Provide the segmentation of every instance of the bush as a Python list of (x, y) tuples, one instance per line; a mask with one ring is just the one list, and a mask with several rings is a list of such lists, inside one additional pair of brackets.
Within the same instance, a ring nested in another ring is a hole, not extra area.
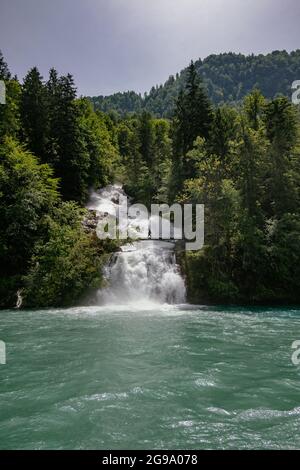
[(75, 305), (88, 288), (100, 288), (102, 279), (101, 270), (104, 255), (103, 241), (98, 240), (95, 233), (85, 233), (81, 224), (82, 212), (75, 203), (63, 203), (56, 211), (53, 218), (48, 218), (48, 239), (45, 243), (41, 241), (37, 243), (29, 271), (24, 277), (24, 306), (37, 307), (60, 306)]

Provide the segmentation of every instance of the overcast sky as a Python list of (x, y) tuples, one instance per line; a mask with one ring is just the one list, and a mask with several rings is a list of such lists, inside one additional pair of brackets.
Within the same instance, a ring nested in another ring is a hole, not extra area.
[(142, 92), (149, 90), (151, 86), (165, 81), (170, 74), (174, 74), (188, 64), (191, 59), (204, 58), (209, 54), (222, 52), (265, 53), (277, 49), (285, 49), (289, 51), (300, 48), (300, 0), (0, 0), (0, 47), (12, 71), (22, 79), (30, 67), (37, 65), (45, 78), (52, 65), (61, 73), (69, 72), (74, 75), (79, 94), (93, 95), (106, 94), (131, 89)]

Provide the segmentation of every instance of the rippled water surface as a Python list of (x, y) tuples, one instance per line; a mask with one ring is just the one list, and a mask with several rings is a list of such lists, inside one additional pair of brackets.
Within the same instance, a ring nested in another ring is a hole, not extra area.
[(101, 307), (35, 311), (0, 311), (0, 339), (6, 342), (8, 364), (0, 366), (0, 449), (121, 449), (156, 448), (185, 449), (220, 448), (300, 448), (300, 366), (293, 365), (291, 358), (293, 341), (300, 338), (300, 311), (291, 309), (254, 309), (143, 305), (134, 307)]

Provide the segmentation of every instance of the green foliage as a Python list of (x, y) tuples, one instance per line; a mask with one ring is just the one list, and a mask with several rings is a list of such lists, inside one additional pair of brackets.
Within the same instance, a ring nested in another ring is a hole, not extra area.
[(138, 94), (133, 91), (128, 91), (121, 93), (116, 93), (113, 95), (107, 97), (101, 96), (96, 97), (91, 99), (95, 109), (100, 110), (104, 112), (109, 112), (113, 110), (122, 115), (129, 113), (134, 114), (142, 110), (142, 97)]
[[(116, 249), (115, 242), (101, 241), (83, 223), (86, 212), (79, 207), (85, 203), (90, 188), (99, 188), (113, 181), (121, 181), (133, 201), (146, 204), (179, 202), (205, 204), (205, 247), (199, 251), (179, 254), (187, 280), (189, 299), (194, 302), (300, 302), (300, 296), (300, 138), (299, 113), (286, 97), (275, 95), (289, 91), (284, 74), (291, 83), (299, 71), (300, 51), (290, 53), (277, 52), (264, 56), (248, 56), (225, 54), (198, 61), (175, 78), (171, 76), (166, 85), (154, 88), (143, 98), (130, 92), (98, 101), (97, 106), (106, 111), (116, 109), (119, 113), (95, 111), (87, 98), (76, 99), (76, 89), (71, 75), (59, 76), (53, 68), (46, 83), (35, 68), (30, 70), (21, 86), (11, 74), (0, 52), (0, 79), (6, 80), (7, 104), (0, 107), (0, 307), (15, 306), (17, 291), (21, 289), (26, 307), (73, 305), (90, 289), (99, 287), (102, 281), (101, 268), (107, 254)], [(219, 107), (213, 109), (205, 91)], [(240, 106), (231, 107), (224, 102), (234, 102)], [(277, 80), (269, 80), (274, 71)], [(172, 116), (171, 120), (154, 116)]]
[(285, 301), (288, 296), (294, 303), (299, 302), (299, 290), (300, 268), (299, 258), (300, 256), (300, 218), (299, 214), (291, 214), (287, 213), (279, 220), (274, 222), (269, 234), (268, 244), (270, 263), (270, 267), (268, 271), (269, 277), (268, 281), (273, 286), (274, 296), (277, 301)]
[(20, 108), (21, 120), (22, 124), (21, 129), (22, 140), (25, 142), (32, 153), (40, 157), (42, 161), (47, 161), (47, 146), (49, 135), (49, 116), (47, 90), (43, 83), (43, 79), (36, 66), (29, 71), (24, 80), (21, 97)]
[[(82, 191), (85, 200), (89, 187), (99, 188), (106, 185), (113, 180), (120, 164), (119, 156), (115, 145), (113, 141), (113, 137), (108, 128), (112, 123), (107, 120), (105, 116), (93, 112), (91, 105), (86, 99), (80, 99), (75, 103), (78, 113), (78, 124), (81, 136), (83, 142), (87, 165), (87, 173), (86, 173)], [(82, 175), (82, 171), (78, 171)]]
[[(1, 250), (0, 255), (1, 261), (0, 265), (4, 267), (6, 272), (10, 269), (20, 269), (24, 257), (34, 242), (36, 234), (41, 226), (41, 218), (45, 212), (50, 210), (58, 200), (57, 185), (57, 180), (53, 178), (53, 170), (46, 164), (41, 165), (35, 157), (10, 138), (6, 138), (0, 149), (0, 209), (2, 226), (1, 235)], [(7, 263), (7, 257), (10, 261), (9, 267)]]
[(270, 150), (270, 180), (269, 189), (271, 197), (271, 214), (280, 217), (285, 213), (296, 208), (293, 202), (293, 197), (287, 174), (288, 170), (291, 166), (291, 158), (292, 150), (295, 146), (297, 141), (297, 118), (296, 111), (287, 98), (280, 97), (267, 104), (264, 118), (266, 129), (266, 133), (271, 145)]
[(236, 132), (237, 120), (237, 111), (227, 106), (223, 106), (218, 108), (217, 108), (213, 115), (213, 120), (211, 126), (209, 137), (209, 142), (211, 146), (211, 152), (216, 154), (220, 156), (224, 161), (230, 153), (230, 144), (234, 137)]
[(83, 99), (76, 100), (76, 91), (72, 76), (68, 75), (59, 77), (55, 69), (50, 70), (49, 79), (45, 84), (36, 67), (32, 68), (26, 76), (23, 84), (20, 103), (21, 126), (20, 137), (30, 150), (43, 161), (51, 165), (54, 169), (56, 176), (60, 178), (60, 189), (64, 200), (73, 200), (83, 203), (87, 198), (90, 186), (98, 187), (106, 184), (111, 181), (116, 171), (118, 156), (108, 126), (112, 126), (111, 120), (106, 116), (94, 113), (88, 101)]
[(0, 49), (0, 79), (2, 80), (9, 81), (11, 78), (11, 74), (9, 70), (8, 66), (5, 60), (1, 51)]
[[(299, 144), (298, 146), (299, 125), (293, 105), (284, 98), (276, 98), (269, 102), (265, 102), (257, 91), (247, 97), (240, 115), (236, 113), (227, 116), (232, 124), (223, 125), (220, 133), (212, 132), (208, 140), (198, 138), (187, 156), (193, 163), (194, 177), (185, 181), (182, 193), (178, 197), (182, 202), (205, 203), (205, 247), (201, 252), (186, 253), (184, 259), (185, 272), (187, 276), (189, 296), (192, 301), (199, 302), (204, 301), (261, 303), (300, 302), (299, 251), (299, 238), (300, 234), (298, 194), (299, 188)], [(215, 115), (215, 119), (222, 123), (222, 117)]]
[(73, 202), (62, 203), (61, 199), (83, 202), (87, 199), (89, 187), (101, 187), (114, 179), (120, 163), (116, 138), (116, 123), (108, 116), (94, 112), (89, 102), (83, 99), (76, 100), (76, 91), (71, 74), (59, 77), (54, 68), (50, 71), (49, 80), (45, 83), (37, 68), (31, 69), (26, 76), (22, 87), (10, 74), (2, 55), (0, 53), (0, 78), (5, 80), (7, 92), (7, 103), (0, 108), (0, 213), (1, 218), (0, 245), (0, 307), (12, 306), (16, 304), (17, 291), (21, 289), (25, 306), (71, 305), (88, 289), (100, 284), (101, 279), (100, 268), (105, 253), (117, 249), (113, 242), (100, 243), (95, 234), (84, 232), (82, 225), (83, 211)]
[(259, 128), (262, 115), (265, 109), (266, 102), (265, 99), (258, 89), (254, 89), (250, 94), (245, 97), (244, 102), (244, 107), (245, 113), (247, 117), (249, 125), (255, 130), (258, 130)]
[(20, 102), (21, 89), (20, 85), (16, 79), (5, 81), (6, 89), (6, 104), (0, 106), (0, 144), (6, 136), (17, 138), (19, 133), (20, 127), (20, 121), (19, 100)]
[(0, 213), (1, 221), (0, 242), (0, 300), (3, 294), (6, 298), (5, 290), (7, 285), (11, 284), (9, 277), (16, 279), (25, 272), (35, 243), (44, 231), (44, 216), (50, 212), (59, 199), (57, 191), (57, 180), (53, 178), (53, 170), (46, 164), (41, 165), (35, 157), (10, 137), (6, 137), (0, 148)]
[(153, 202), (166, 202), (168, 197), (171, 160), (171, 150), (170, 127), (169, 122), (163, 119), (154, 119), (147, 113), (140, 114), (140, 116), (123, 120), (119, 123), (117, 132), (119, 149), (124, 167), (124, 174), (123, 179), (126, 191), (137, 201), (148, 206)]
[(37, 306), (42, 307), (51, 306), (74, 305), (89, 288), (99, 288), (101, 284), (101, 274), (102, 260), (101, 253), (103, 249), (95, 234), (86, 234), (81, 226), (82, 213), (74, 203), (66, 202), (57, 209), (47, 221), (47, 238), (37, 243), (32, 257), (30, 269), (24, 278), (24, 289), (23, 293), (25, 306)]
[(2, 225), (0, 236), (0, 307), (13, 306), (16, 302), (16, 291), (23, 287), (24, 306), (46, 306), (69, 305), (77, 301), (87, 289), (98, 286), (101, 280), (101, 269), (104, 252), (116, 249), (113, 245), (100, 243), (95, 234), (85, 233), (82, 227), (83, 210), (72, 202), (61, 203), (57, 189), (59, 184), (53, 177), (53, 170), (46, 164), (40, 164), (37, 159), (11, 138), (7, 137), (0, 148), (0, 214)]
[[(300, 74), (300, 49), (289, 53), (285, 51), (275, 51), (269, 54), (250, 55), (246, 56), (242, 54), (228, 53), (209, 56), (203, 60), (199, 59), (195, 63), (195, 68), (202, 79), (210, 100), (216, 105), (235, 104), (241, 103), (245, 97), (254, 89), (259, 89), (266, 98), (271, 99), (279, 95), (290, 97), (291, 93), (291, 84)], [(189, 70), (185, 69), (175, 76), (171, 76), (163, 85), (154, 87), (143, 97), (133, 92), (118, 93), (105, 97), (96, 97), (90, 98), (96, 109), (107, 111), (115, 110), (122, 115), (129, 113), (138, 113), (143, 110), (150, 112), (157, 117), (168, 117), (172, 116), (179, 93), (185, 86)]]
[(4, 81), (6, 89), (6, 105), (0, 105), (0, 145), (3, 140), (5, 136), (17, 137), (19, 129), (19, 107), (20, 93), (21, 89), (19, 84), (16, 78), (12, 78), (10, 72), (2, 54), (0, 50), (0, 80)]
[(188, 76), (185, 89), (180, 92), (178, 97), (172, 122), (173, 152), (173, 176), (172, 187), (170, 197), (173, 198), (175, 194), (182, 189), (184, 181), (192, 177), (194, 173), (194, 167), (191, 163), (191, 159), (187, 155), (192, 148), (194, 141), (198, 136), (208, 138), (212, 126), (213, 118), (211, 105), (203, 89), (195, 68), (192, 61), (188, 70)]

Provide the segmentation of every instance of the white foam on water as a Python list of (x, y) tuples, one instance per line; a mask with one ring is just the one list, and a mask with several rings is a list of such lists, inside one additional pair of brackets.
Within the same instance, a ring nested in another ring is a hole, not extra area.
[[(99, 291), (98, 296), (99, 304), (111, 304), (115, 305), (126, 304), (135, 304), (147, 309), (159, 304), (181, 304), (185, 302), (186, 294), (185, 282), (176, 263), (174, 242), (155, 240), (141, 240), (126, 244), (122, 247), (120, 252), (114, 254), (106, 267), (104, 273), (108, 283), (108, 287)], [(104, 188), (98, 192), (92, 192), (87, 207), (101, 213), (116, 214), (120, 196), (126, 196), (121, 185), (117, 184)]]

